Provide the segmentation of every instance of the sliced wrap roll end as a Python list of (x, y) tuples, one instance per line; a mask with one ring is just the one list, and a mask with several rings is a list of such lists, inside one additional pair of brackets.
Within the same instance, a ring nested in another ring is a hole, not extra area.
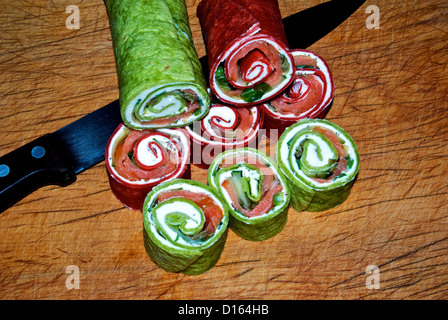
[(343, 203), (347, 198), (359, 171), (360, 161), (358, 150), (352, 138), (340, 127), (329, 121), (321, 119), (304, 119), (286, 129), (279, 140), (276, 149), (276, 159), (279, 165), (281, 175), (285, 177), (291, 191), (291, 206), (297, 211), (324, 211), (335, 207)]

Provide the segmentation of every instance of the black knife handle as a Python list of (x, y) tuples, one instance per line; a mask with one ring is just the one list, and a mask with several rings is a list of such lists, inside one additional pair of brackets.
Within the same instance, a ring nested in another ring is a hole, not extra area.
[(51, 134), (47, 134), (1, 157), (0, 158), (0, 213), (16, 203), (38, 188), (48, 185), (56, 185), (65, 186), (76, 181), (76, 174), (61, 154), (57, 152), (57, 141)]

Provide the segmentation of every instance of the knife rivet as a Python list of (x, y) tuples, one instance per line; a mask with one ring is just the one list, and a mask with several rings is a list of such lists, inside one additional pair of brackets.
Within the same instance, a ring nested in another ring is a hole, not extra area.
[(8, 175), (9, 174), (10, 170), (9, 166), (5, 165), (6, 164), (1, 164), (0, 167), (0, 177), (4, 177)]
[(41, 146), (36, 146), (32, 149), (31, 153), (33, 157), (38, 159), (43, 157), (45, 154), (45, 149)]

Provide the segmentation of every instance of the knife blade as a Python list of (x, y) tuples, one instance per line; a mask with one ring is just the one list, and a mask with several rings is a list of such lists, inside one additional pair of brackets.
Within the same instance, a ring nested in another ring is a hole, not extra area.
[[(53, 185), (66, 186), (76, 181), (76, 175), (104, 160), (105, 148), (110, 137), (121, 121), (119, 101), (117, 100), (101, 108), (52, 133), (47, 134), (5, 155), (0, 158), (0, 213), (13, 205), (34, 191), (46, 185)], [(337, 27), (359, 8), (366, 0), (332, 0), (299, 12), (283, 19), (285, 30), (290, 48), (306, 48), (320, 39)], [(204, 74), (208, 80), (208, 68), (207, 57), (203, 56), (200, 60)], [(307, 30), (299, 38), (297, 30)]]
[(105, 147), (111, 135), (121, 121), (119, 101), (117, 100), (91, 113), (52, 133), (43, 136), (5, 155), (0, 158), (0, 213), (37, 189), (46, 185), (53, 185), (66, 186), (76, 181), (76, 175), (98, 163), (104, 159)]
[[(357, 10), (366, 0), (332, 0), (312, 7), (299, 12), (283, 19), (283, 23), (290, 48), (294, 48), (305, 49), (325, 36), (341, 24)], [(298, 37), (299, 31), (297, 30), (303, 30), (303, 34), (301, 33)]]

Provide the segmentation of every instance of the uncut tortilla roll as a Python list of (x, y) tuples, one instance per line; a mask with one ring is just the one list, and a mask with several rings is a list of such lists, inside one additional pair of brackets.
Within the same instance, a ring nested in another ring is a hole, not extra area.
[(277, 0), (204, 0), (198, 5), (197, 14), (201, 24), (206, 46), (210, 73), (209, 78), (210, 86), (214, 93), (221, 101), (238, 106), (245, 106), (258, 104), (273, 97), (282, 91), (291, 83), (294, 70), (293, 59), (289, 51), (279, 8)]
[(206, 88), (206, 83), (198, 57), (193, 42), (186, 7), (184, 0), (104, 0), (108, 13), (114, 49), (119, 87), (119, 94), (121, 114), (124, 123), (131, 128), (139, 130), (172, 127), (182, 127), (201, 118), (206, 114), (210, 103)]
[(297, 211), (324, 211), (342, 204), (348, 197), (359, 170), (360, 160), (357, 147), (352, 138), (339, 126), (326, 120), (318, 119), (304, 119), (286, 129), (279, 139), (276, 149), (276, 159), (281, 173), (285, 178), (291, 191), (291, 206)]

